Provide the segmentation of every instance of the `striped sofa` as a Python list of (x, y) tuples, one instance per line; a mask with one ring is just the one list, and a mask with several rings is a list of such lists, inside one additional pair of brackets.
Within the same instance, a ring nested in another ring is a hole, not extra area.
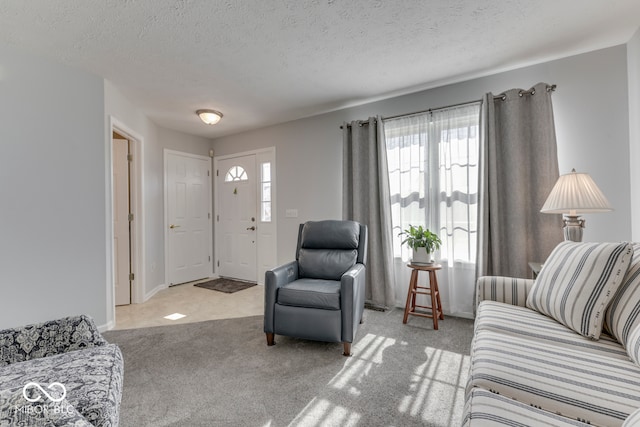
[[(610, 250), (604, 258), (602, 271), (590, 265), (594, 244), (585, 251), (585, 244), (575, 244), (581, 253), (564, 254), (556, 269), (553, 265), (555, 250), (546, 262), (536, 281), (503, 277), (482, 277), (478, 279), (476, 292), (477, 312), (471, 352), (471, 367), (467, 386), (464, 425), (563, 426), (640, 426), (640, 244), (619, 244), (623, 251)], [(597, 276), (593, 289), (580, 289), (581, 296), (592, 313), (590, 324), (576, 313), (580, 325), (572, 324), (565, 313), (581, 305), (571, 303), (566, 286), (557, 296), (550, 290), (538, 300), (550, 306), (562, 299), (562, 313), (552, 310), (548, 313), (536, 303), (535, 293), (545, 286), (557, 287), (564, 277), (575, 282), (569, 288), (591, 280), (582, 273)], [(563, 246), (559, 252), (566, 251), (569, 246)], [(605, 270), (609, 282), (604, 283)]]

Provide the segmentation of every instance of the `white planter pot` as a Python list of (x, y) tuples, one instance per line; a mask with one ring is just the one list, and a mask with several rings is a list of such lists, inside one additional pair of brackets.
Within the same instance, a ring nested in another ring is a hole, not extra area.
[(413, 253), (412, 262), (423, 264), (427, 264), (431, 262), (432, 261), (431, 254), (426, 251), (426, 248), (422, 247), (415, 249), (413, 249)]

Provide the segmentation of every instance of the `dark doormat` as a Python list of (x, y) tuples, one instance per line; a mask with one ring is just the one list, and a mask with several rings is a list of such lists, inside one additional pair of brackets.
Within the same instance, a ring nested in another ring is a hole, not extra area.
[(199, 283), (194, 285), (194, 286), (222, 292), (227, 293), (234, 293), (246, 289), (250, 287), (256, 286), (256, 283), (252, 283), (246, 282), (223, 278), (219, 278), (206, 282)]
[(365, 302), (364, 308), (367, 309), (377, 311), (384, 312), (387, 310), (386, 307), (374, 304), (373, 303)]

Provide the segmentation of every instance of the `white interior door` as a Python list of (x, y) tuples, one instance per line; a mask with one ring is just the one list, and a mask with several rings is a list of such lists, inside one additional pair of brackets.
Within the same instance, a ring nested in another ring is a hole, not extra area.
[(129, 220), (130, 206), (129, 173), (129, 141), (124, 139), (117, 139), (113, 138), (113, 209), (114, 237), (115, 301), (116, 305), (126, 305), (131, 303), (131, 287), (130, 274), (131, 270), (130, 255), (130, 224)]
[(166, 199), (167, 225), (167, 280), (169, 285), (183, 283), (208, 277), (212, 274), (211, 249), (211, 197), (210, 159), (208, 158), (165, 150)]
[(257, 248), (256, 243), (257, 223), (256, 190), (257, 185), (256, 158), (254, 154), (221, 160), (218, 164), (217, 178), (218, 184), (218, 230), (220, 234), (218, 249), (219, 275), (221, 276), (256, 282), (256, 260)]

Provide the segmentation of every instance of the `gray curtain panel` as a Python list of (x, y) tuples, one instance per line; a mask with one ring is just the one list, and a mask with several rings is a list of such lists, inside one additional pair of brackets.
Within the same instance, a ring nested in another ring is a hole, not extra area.
[(539, 83), (526, 93), (518, 89), (512, 89), (497, 97), (490, 93), (486, 94), (483, 100), (483, 140), (480, 151), (480, 164), (477, 269), (478, 276), (493, 275), (525, 278), (530, 276), (528, 265), (530, 261), (543, 262), (562, 239), (562, 220), (560, 215), (542, 214), (540, 210), (559, 176), (551, 93), (546, 83)]
[(388, 170), (382, 118), (371, 117), (368, 121), (355, 121), (343, 124), (343, 219), (354, 220), (368, 226), (369, 239), (368, 252), (368, 260), (366, 268), (366, 301), (378, 306), (391, 307), (395, 304), (392, 235)]

